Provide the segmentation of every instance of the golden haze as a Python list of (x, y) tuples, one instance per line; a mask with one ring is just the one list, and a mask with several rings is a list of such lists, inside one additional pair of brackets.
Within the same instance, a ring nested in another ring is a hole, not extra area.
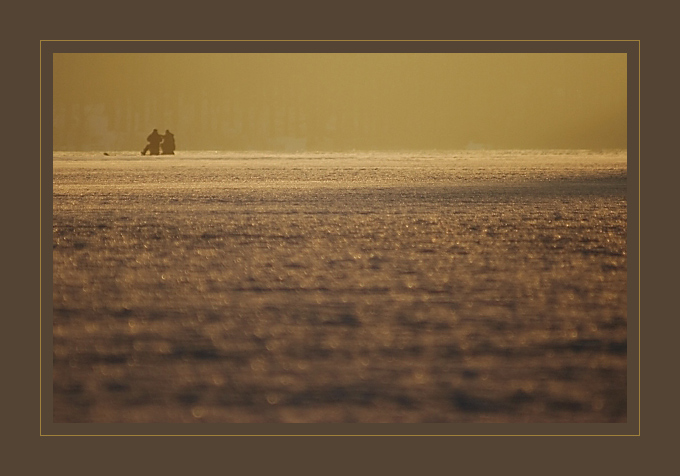
[(154, 128), (171, 130), (177, 137), (178, 149), (263, 150), (267, 149), (326, 150), (505, 148), (626, 148), (627, 95), (625, 54), (575, 53), (522, 54), (516, 53), (424, 54), (420, 53), (360, 54), (251, 53), (167, 54), (62, 53), (54, 55), (53, 142), (54, 150), (138, 150), (144, 146), (146, 135)]

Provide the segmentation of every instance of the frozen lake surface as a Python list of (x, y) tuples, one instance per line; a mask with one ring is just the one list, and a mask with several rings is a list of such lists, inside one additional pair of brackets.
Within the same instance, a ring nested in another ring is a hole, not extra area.
[(55, 422), (626, 422), (627, 396), (627, 168), (625, 151), (530, 151), (298, 153), (195, 151), (169, 157), (119, 153), (55, 152), (53, 182), (53, 401)]

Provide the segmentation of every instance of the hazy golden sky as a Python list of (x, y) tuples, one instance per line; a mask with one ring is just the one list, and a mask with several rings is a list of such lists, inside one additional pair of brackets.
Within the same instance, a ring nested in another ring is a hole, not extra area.
[(179, 149), (273, 149), (301, 143), (309, 150), (384, 149), (458, 149), (481, 144), (497, 148), (625, 148), (627, 111), (626, 54), (587, 53), (469, 53), (354, 53), (342, 54), (280, 53), (94, 54), (67, 53), (54, 55), (54, 149), (107, 149), (133, 150), (143, 148), (146, 135), (154, 128), (175, 133)]

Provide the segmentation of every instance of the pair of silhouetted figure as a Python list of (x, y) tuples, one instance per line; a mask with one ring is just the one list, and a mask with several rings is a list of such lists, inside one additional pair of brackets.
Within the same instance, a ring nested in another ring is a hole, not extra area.
[(165, 131), (165, 136), (158, 133), (157, 129), (154, 129), (150, 135), (147, 138), (148, 143), (140, 154), (145, 155), (147, 151), (152, 155), (158, 155), (162, 152), (163, 155), (173, 155), (175, 150), (175, 144), (174, 135), (168, 130)]

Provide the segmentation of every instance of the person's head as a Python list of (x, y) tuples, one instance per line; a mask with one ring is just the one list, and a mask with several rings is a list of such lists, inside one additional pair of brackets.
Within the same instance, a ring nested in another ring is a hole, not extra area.
[(167, 128), (165, 132), (166, 134), (170, 133), (170, 132)]

